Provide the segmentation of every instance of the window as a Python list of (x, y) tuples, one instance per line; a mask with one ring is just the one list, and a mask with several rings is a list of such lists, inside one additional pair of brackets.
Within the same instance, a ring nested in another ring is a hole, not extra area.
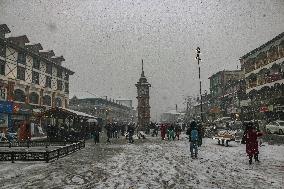
[(47, 95), (43, 96), (43, 105), (51, 106), (51, 97)]
[(26, 64), (26, 54), (23, 52), (19, 52), (18, 55), (17, 62), (21, 64)]
[(65, 83), (65, 92), (68, 93), (69, 91), (69, 83)]
[(32, 73), (32, 83), (37, 84), (39, 84), (39, 73), (34, 71)]
[(51, 77), (47, 76), (46, 77), (46, 85), (44, 86), (51, 88)]
[(14, 92), (14, 100), (20, 102), (25, 102), (25, 98), (26, 98), (24, 91), (20, 90), (21, 89), (16, 89)]
[(62, 69), (59, 69), (58, 67), (57, 72), (57, 77), (62, 78)]
[(61, 80), (57, 80), (57, 90), (62, 90), (62, 81)]
[(5, 44), (1, 44), (0, 42), (0, 56), (5, 57), (6, 55), (6, 49)]
[(25, 68), (20, 66), (18, 66), (17, 69), (17, 79), (24, 80), (25, 82)]
[(52, 65), (48, 63), (46, 65), (46, 73), (50, 74), (51, 76), (52, 72)]
[(40, 60), (37, 58), (33, 58), (33, 67), (34, 69), (38, 69), (39, 71), (40, 67)]
[(65, 72), (64, 80), (65, 79), (67, 82), (69, 79), (69, 74)]
[(33, 92), (31, 94), (30, 92), (29, 98), (29, 102), (33, 104), (38, 104), (39, 100), (39, 95), (37, 93)]
[(62, 107), (62, 102), (61, 98), (56, 98), (55, 101), (55, 106), (58, 107)]
[(5, 75), (5, 61), (1, 60), (0, 61), (0, 75)]

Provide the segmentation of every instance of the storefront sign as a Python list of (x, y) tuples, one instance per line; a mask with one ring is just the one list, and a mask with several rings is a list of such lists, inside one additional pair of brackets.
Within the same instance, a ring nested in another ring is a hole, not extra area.
[(13, 111), (13, 107), (12, 102), (6, 101), (0, 101), (0, 112), (5, 113), (12, 113)]
[(0, 100), (6, 100), (6, 90), (7, 92), (6, 88), (0, 87)]

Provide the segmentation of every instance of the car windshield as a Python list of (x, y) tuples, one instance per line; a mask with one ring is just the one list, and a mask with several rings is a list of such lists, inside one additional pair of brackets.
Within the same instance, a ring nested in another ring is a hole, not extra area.
[(284, 121), (282, 122), (278, 122), (280, 126), (284, 126)]

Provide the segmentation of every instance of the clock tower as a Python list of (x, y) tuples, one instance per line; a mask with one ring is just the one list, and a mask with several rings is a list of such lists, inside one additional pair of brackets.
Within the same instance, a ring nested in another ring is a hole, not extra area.
[(143, 65), (143, 58), (142, 60), (142, 69), (141, 76), (139, 80), (135, 85), (137, 88), (137, 96), (138, 104), (137, 108), (138, 112), (138, 124), (139, 130), (146, 130), (150, 123), (150, 116), (149, 93), (149, 89), (151, 86), (151, 84), (147, 82), (147, 80), (144, 74)]

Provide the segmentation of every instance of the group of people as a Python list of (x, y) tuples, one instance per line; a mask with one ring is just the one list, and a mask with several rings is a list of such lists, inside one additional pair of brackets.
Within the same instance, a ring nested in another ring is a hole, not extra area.
[(119, 123), (116, 122), (112, 123), (107, 123), (105, 127), (107, 136), (107, 142), (110, 142), (110, 139), (113, 138), (119, 138), (120, 134), (121, 136), (125, 136), (126, 132), (130, 143), (132, 143), (134, 142), (133, 137), (135, 129), (135, 124), (133, 123), (127, 123), (129, 124), (123, 123)]
[(177, 137), (178, 141), (180, 139), (180, 135), (182, 130), (180, 126), (179, 125), (169, 124), (161, 124), (160, 128), (161, 134), (162, 141), (163, 140), (165, 140), (167, 135), (167, 139), (170, 140), (175, 140)]
[[(253, 157), (256, 162), (259, 162), (258, 137), (263, 135), (253, 123), (248, 123), (243, 127), (245, 128), (244, 137), (244, 142), (246, 145), (246, 152), (248, 156), (249, 160), (249, 164), (252, 164)], [(200, 122), (193, 120), (188, 126), (186, 132), (186, 136), (187, 134), (190, 144), (190, 152), (192, 158), (197, 158), (198, 153), (198, 149), (202, 144), (202, 139), (204, 134), (202, 126)], [(105, 127), (107, 134), (107, 141), (110, 142), (110, 138), (119, 138), (119, 134), (123, 136), (126, 134), (126, 138), (128, 138), (129, 143), (134, 143), (133, 136), (136, 128), (134, 123), (131, 123), (119, 125), (115, 123), (108, 123)], [(153, 128), (153, 132), (152, 136), (157, 136), (160, 128), (161, 135), (161, 139), (164, 140), (167, 138), (169, 140), (175, 140), (175, 139), (179, 140), (182, 129), (179, 125), (171, 124), (161, 124), (159, 129), (157, 125)], [(99, 142), (99, 133), (101, 132), (101, 128), (97, 127), (99, 128), (94, 130), (94, 138), (96, 142)]]

